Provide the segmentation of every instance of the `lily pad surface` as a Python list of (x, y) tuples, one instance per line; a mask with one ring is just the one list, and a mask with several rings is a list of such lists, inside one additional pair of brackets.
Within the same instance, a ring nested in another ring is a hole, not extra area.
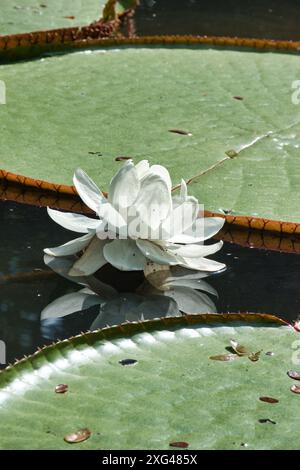
[[(170, 170), (174, 184), (204, 172), (190, 187), (191, 193), (196, 195), (208, 210), (219, 211), (225, 209), (234, 215), (247, 215), (300, 223), (299, 185), (300, 181), (300, 107), (292, 103), (292, 82), (300, 75), (300, 57), (292, 54), (194, 47), (122, 47), (79, 52), (0, 66), (0, 79), (6, 82), (7, 104), (0, 107), (0, 129), (1, 135), (0, 168), (19, 174), (60, 184), (72, 184), (72, 176), (75, 168), (81, 166), (105, 191), (111, 178), (120, 164), (115, 158), (132, 156), (136, 162), (147, 157), (153, 163), (163, 164)], [(175, 129), (186, 133), (168, 132)]]
[(0, 0), (0, 8), (1, 12), (0, 25), (0, 35), (14, 34), (34, 31), (54, 29), (75, 26), (87, 25), (92, 22), (100, 19), (105, 0), (9, 0)]
[[(128, 324), (83, 335), (46, 348), (0, 373), (0, 449), (67, 449), (71, 448), (82, 449), (168, 449), (171, 442), (187, 442), (190, 449), (298, 449), (300, 436), (299, 421), (299, 396), (290, 392), (291, 381), (286, 372), (292, 367), (292, 344), (299, 336), (291, 327), (276, 323), (275, 316), (266, 320), (256, 315), (212, 315), (179, 317), (136, 324)], [(263, 350), (257, 363), (250, 361), (248, 357), (240, 357), (228, 362), (211, 360), (210, 356), (226, 352), (232, 338), (253, 351)], [(89, 439), (72, 444), (65, 441), (63, 437), (89, 429)], [(69, 387), (65, 394), (54, 393), (58, 384), (64, 384)], [(270, 396), (278, 400), (275, 404), (261, 401), (262, 396)], [(273, 356), (266, 355), (266, 351), (273, 351)]]

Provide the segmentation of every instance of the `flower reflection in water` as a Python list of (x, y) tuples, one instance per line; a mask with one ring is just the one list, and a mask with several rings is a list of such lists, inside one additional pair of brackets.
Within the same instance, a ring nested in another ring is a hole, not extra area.
[(214, 288), (203, 279), (209, 274), (199, 271), (195, 271), (177, 266), (164, 266), (153, 263), (149, 264), (145, 272), (123, 273), (111, 267), (103, 268), (93, 275), (87, 276), (70, 276), (70, 268), (74, 263), (74, 257), (58, 258), (46, 255), (44, 259), (46, 264), (53, 270), (62, 276), (77, 283), (83, 287), (79, 291), (61, 296), (44, 308), (41, 314), (41, 320), (47, 320), (48, 327), (57, 327), (58, 319), (77, 312), (82, 312), (94, 307), (99, 313), (90, 326), (91, 330), (122, 323), (128, 321), (137, 321), (183, 314), (208, 313), (216, 312), (216, 307), (212, 299), (218, 295)]

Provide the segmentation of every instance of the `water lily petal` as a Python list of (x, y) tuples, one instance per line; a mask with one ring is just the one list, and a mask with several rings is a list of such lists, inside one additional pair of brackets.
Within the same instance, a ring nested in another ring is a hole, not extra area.
[(148, 160), (142, 160), (135, 165), (135, 166), (139, 180), (140, 180), (146, 176), (149, 170), (150, 166)]
[(63, 212), (51, 209), (52, 208), (47, 207), (48, 214), (56, 223), (69, 230), (80, 233), (88, 233), (88, 229), (96, 229), (100, 221), (97, 219), (90, 218), (80, 214)]
[(100, 240), (98, 237), (94, 236), (91, 241), (84, 253), (74, 264), (70, 270), (68, 275), (75, 276), (80, 276), (84, 275), (86, 276), (90, 275), (94, 273), (99, 269), (106, 264), (106, 260), (103, 255), (103, 249), (107, 242), (107, 240)]
[(215, 217), (201, 217), (196, 219), (192, 226), (184, 232), (186, 233), (177, 234), (170, 238), (168, 241), (172, 243), (186, 243), (184, 244), (193, 243), (198, 243), (206, 240), (210, 238), (220, 231), (223, 226), (225, 222), (225, 218)]
[(90, 242), (93, 237), (93, 233), (89, 233), (83, 236), (72, 240), (60, 246), (49, 248), (44, 249), (44, 253), (51, 256), (57, 257), (68, 256), (73, 255), (83, 250)]
[(197, 217), (199, 210), (199, 205), (197, 199), (193, 197), (189, 197), (186, 201), (176, 206), (168, 218), (162, 222), (161, 227), (161, 232), (164, 239), (172, 240), (173, 241), (172, 237), (174, 237), (178, 234), (182, 234), (193, 225)]
[(154, 232), (160, 225), (163, 220), (167, 218), (170, 213), (172, 206), (171, 193), (166, 183), (159, 175), (153, 174), (149, 174), (142, 180), (141, 184), (140, 191), (134, 205), (140, 217), (141, 221), (147, 225)]
[(127, 225), (125, 220), (119, 212), (108, 202), (106, 202), (99, 207), (98, 212), (97, 211), (99, 217), (103, 219), (107, 224), (107, 230), (112, 233), (116, 234), (123, 230), (126, 230)]
[(172, 282), (172, 281), (180, 278), (181, 279), (201, 279), (209, 276), (210, 274), (206, 272), (197, 270), (188, 269), (182, 266), (174, 266), (170, 267), (170, 277), (166, 278), (166, 282)]
[(198, 258), (208, 256), (215, 253), (221, 249), (223, 245), (222, 241), (217, 242), (217, 243), (209, 245), (194, 244), (180, 245), (176, 245), (176, 244), (168, 246), (168, 250), (177, 255), (182, 256), (186, 258)]
[(187, 258), (181, 257), (183, 258), (183, 262), (179, 264), (189, 269), (197, 270), (202, 271), (215, 272), (220, 271), (226, 268), (226, 265), (213, 260), (201, 257), (202, 258)]
[(117, 239), (105, 245), (104, 250), (104, 256), (107, 262), (118, 269), (124, 271), (143, 270), (146, 263), (146, 259), (138, 248), (135, 241), (130, 239), (126, 239), (122, 240)]
[(165, 295), (173, 298), (176, 302), (180, 311), (191, 314), (206, 313), (211, 313), (216, 312), (216, 307), (213, 301), (205, 294), (194, 289), (186, 287), (176, 287), (171, 290), (166, 292)]
[(70, 293), (58, 298), (45, 307), (41, 313), (41, 319), (56, 318), (63, 317), (73, 313), (81, 311), (89, 308), (93, 306), (102, 304), (105, 300), (101, 298), (97, 295), (90, 291), (86, 294), (85, 289), (78, 292)]
[(82, 169), (78, 168), (74, 174), (73, 181), (77, 191), (80, 197), (87, 206), (91, 209), (97, 213), (99, 206), (103, 203), (107, 202), (107, 201), (103, 194), (97, 186)]
[(133, 163), (129, 160), (124, 164), (112, 179), (110, 184), (109, 191), (108, 199), (111, 204), (118, 210), (127, 208), (133, 204), (137, 196), (140, 189), (140, 183), (136, 169)]
[(138, 239), (136, 243), (138, 247), (144, 255), (147, 258), (155, 263), (162, 265), (175, 265), (182, 261), (182, 259), (178, 260), (175, 254), (169, 252), (163, 247), (159, 245), (148, 240), (142, 240)]
[(169, 172), (168, 171), (164, 166), (160, 165), (152, 165), (149, 170), (151, 174), (157, 175), (161, 177), (165, 182), (169, 190), (171, 192), (172, 184)]

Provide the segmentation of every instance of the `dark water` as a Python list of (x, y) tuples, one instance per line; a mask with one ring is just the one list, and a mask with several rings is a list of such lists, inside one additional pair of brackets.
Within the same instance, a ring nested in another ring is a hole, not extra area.
[[(63, 243), (74, 237), (74, 233), (63, 229), (53, 222), (48, 216), (45, 209), (6, 201), (0, 201), (0, 218), (1, 222), (0, 241), (0, 337), (6, 344), (7, 362), (33, 352), (37, 347), (55, 340), (65, 338), (88, 329), (97, 315), (95, 308), (90, 310), (54, 320), (40, 320), (40, 312), (51, 302), (64, 294), (79, 291), (79, 286), (53, 273), (43, 264), (43, 248)], [(219, 298), (214, 301), (218, 312), (233, 312), (244, 311), (273, 313), (291, 321), (297, 317), (300, 311), (300, 255), (245, 248), (226, 242), (223, 248), (214, 258), (226, 263), (228, 267), (226, 271), (217, 275), (213, 275), (206, 279), (218, 292)], [(125, 320), (120, 317), (120, 322)]]
[(136, 25), (137, 33), (141, 35), (184, 34), (249, 37), (300, 40), (299, 26), (300, 22), (300, 11), (299, 0), (175, 0), (142, 0), (136, 16)]

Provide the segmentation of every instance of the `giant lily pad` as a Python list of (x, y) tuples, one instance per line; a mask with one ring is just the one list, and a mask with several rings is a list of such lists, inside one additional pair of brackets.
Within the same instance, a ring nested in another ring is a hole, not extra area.
[[(49, 57), (38, 60), (0, 66), (0, 76), (7, 86), (7, 104), (0, 107), (2, 145), (0, 152), (0, 164), (3, 169), (19, 174), (60, 184), (71, 184), (74, 169), (81, 165), (104, 190), (120, 162), (114, 161), (117, 156), (132, 156), (136, 161), (148, 157), (152, 162), (164, 164), (170, 171), (174, 182), (179, 182), (181, 177), (188, 179), (200, 173), (204, 173), (189, 189), (211, 210), (228, 209), (234, 215), (239, 214), (300, 223), (300, 207), (297, 187), (300, 182), (300, 140), (299, 107), (291, 102), (291, 86), (300, 68), (299, 56), (290, 54), (193, 47), (129, 47), (116, 50), (110, 48)], [(190, 132), (191, 136), (167, 131), (173, 128)], [(208, 168), (223, 160), (223, 162), (207, 172)]]
[[(221, 315), (216, 314), (172, 318), (141, 323), (133, 323), (85, 334), (46, 348), (6, 369), (0, 376), (0, 449), (67, 449), (71, 447), (64, 437), (88, 429), (91, 434), (89, 439), (73, 445), (80, 449), (167, 449), (170, 442), (188, 442), (191, 449), (237, 449), (246, 445), (250, 449), (298, 449), (300, 437), (298, 395), (290, 393), (291, 380), (286, 373), (292, 366), (293, 342), (299, 337), (297, 332), (274, 317), (254, 315)], [(253, 351), (263, 350), (258, 362), (252, 362), (245, 356), (228, 362), (211, 360), (211, 356), (224, 354), (232, 338)], [(68, 385), (68, 391), (63, 394), (54, 393), (58, 384)], [(278, 402), (272, 405), (259, 399), (263, 396), (275, 397)], [(269, 420), (277, 424), (271, 426), (263, 424)], [(273, 356), (266, 355), (266, 351), (273, 351)]]
[(12, 34), (42, 30), (46, 30), (74, 26), (86, 25), (92, 22), (100, 19), (103, 6), (105, 5), (105, 0), (40, 0), (16, 0), (14, 1), (0, 0), (1, 17), (0, 20), (0, 35)]

